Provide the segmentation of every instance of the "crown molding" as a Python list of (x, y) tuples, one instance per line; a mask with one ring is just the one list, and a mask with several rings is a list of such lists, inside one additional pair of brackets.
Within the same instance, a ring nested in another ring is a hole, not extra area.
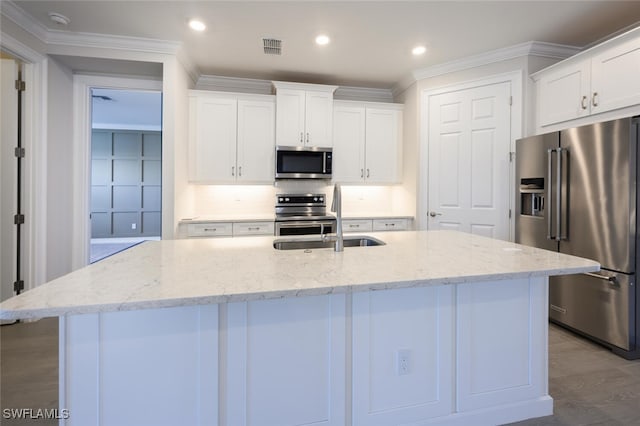
[(346, 86), (341, 86), (334, 92), (334, 99), (339, 100), (350, 100), (387, 103), (393, 102), (393, 95), (391, 89), (384, 89), (370, 88)]
[(272, 82), (269, 80), (243, 78), (208, 75), (200, 75), (196, 83), (196, 90), (203, 90), (233, 92), (241, 93), (262, 94), (268, 95), (272, 94)]
[(182, 46), (181, 42), (133, 37), (77, 32), (72, 32), (56, 30), (49, 30), (45, 42), (49, 45), (54, 45), (80, 47), (114, 49), (150, 53), (169, 54), (176, 55)]
[(527, 42), (508, 47), (495, 50), (453, 61), (413, 71), (413, 76), (416, 81), (454, 72), (460, 71), (481, 66), (525, 56), (537, 56), (558, 59), (564, 59), (581, 51), (580, 47), (540, 42)]
[(49, 46), (54, 45), (80, 47), (112, 49), (140, 52), (176, 55), (182, 46), (181, 42), (174, 41), (111, 35), (81, 32), (74, 32), (59, 30), (52, 30), (43, 25), (24, 11), (12, 1), (5, 0), (2, 7), (2, 15)]
[[(273, 85), (282, 85), (282, 82), (274, 82), (270, 80), (253, 79), (210, 75), (202, 75), (197, 79), (196, 90), (220, 91), (225, 92), (244, 93), (270, 95), (273, 93)], [(393, 96), (390, 89), (385, 89), (343, 86), (338, 86), (334, 93), (334, 99), (339, 100), (348, 100), (378, 102), (382, 102), (386, 103), (393, 102)], [(320, 88), (331, 88), (335, 86), (314, 85)]]
[(49, 30), (43, 25), (19, 7), (12, 1), (8, 0), (2, 0), (1, 15), (12, 21), (21, 28), (31, 34), (44, 43), (46, 43), (47, 34)]

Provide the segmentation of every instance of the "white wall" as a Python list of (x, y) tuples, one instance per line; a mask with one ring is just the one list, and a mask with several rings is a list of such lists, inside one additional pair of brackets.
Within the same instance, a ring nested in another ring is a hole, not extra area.
[(73, 137), (72, 133), (73, 123), (73, 76), (70, 70), (54, 60), (48, 59), (48, 109), (47, 128), (48, 140), (47, 153), (47, 187), (46, 191), (47, 225), (46, 279), (50, 280), (70, 272), (72, 267), (72, 230), (74, 225), (72, 218), (73, 191), (75, 183), (73, 179)]
[(188, 90), (194, 87), (194, 83), (189, 76), (181, 63), (174, 57), (163, 62), (163, 167), (162, 238), (174, 238), (178, 230), (178, 223), (182, 218), (192, 216), (194, 208), (194, 198), (195, 188), (188, 183)]

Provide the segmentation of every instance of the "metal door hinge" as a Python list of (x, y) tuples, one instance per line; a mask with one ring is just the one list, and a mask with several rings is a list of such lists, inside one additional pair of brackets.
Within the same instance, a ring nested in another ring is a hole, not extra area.
[(510, 96), (509, 99), (509, 105), (512, 106), (513, 104), (513, 96)]
[(22, 280), (18, 280), (20, 281), (15, 281), (13, 285), (14, 286), (14, 290), (16, 293), (20, 293), (24, 288), (24, 281)]
[(15, 80), (15, 89), (19, 91), (25, 91), (26, 89), (26, 85), (25, 81), (19, 80)]
[(508, 214), (508, 215), (509, 220), (512, 216), (512, 211), (513, 210), (509, 209)]
[(26, 153), (25, 148), (20, 147), (16, 147), (14, 151), (14, 153), (15, 157), (20, 158), (24, 158)]
[(509, 162), (513, 162), (514, 159), (516, 154), (515, 152), (509, 152)]
[(25, 216), (22, 214), (17, 214), (15, 215), (14, 216), (14, 223), (15, 225), (19, 225), (24, 224), (25, 220)]

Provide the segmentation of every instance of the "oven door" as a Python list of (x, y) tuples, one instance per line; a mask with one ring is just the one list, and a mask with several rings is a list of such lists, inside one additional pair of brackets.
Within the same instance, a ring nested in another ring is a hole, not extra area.
[(278, 236), (313, 235), (319, 235), (331, 233), (335, 232), (335, 220), (301, 220), (297, 221), (284, 221), (275, 223), (275, 235)]

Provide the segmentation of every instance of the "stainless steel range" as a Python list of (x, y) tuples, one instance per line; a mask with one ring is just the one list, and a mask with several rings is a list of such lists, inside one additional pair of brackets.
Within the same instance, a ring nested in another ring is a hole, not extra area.
[(295, 235), (326, 234), (335, 232), (336, 224), (336, 218), (326, 212), (326, 198), (325, 194), (278, 194), (276, 197), (275, 214), (276, 212), (275, 227), (275, 234), (278, 236)]

